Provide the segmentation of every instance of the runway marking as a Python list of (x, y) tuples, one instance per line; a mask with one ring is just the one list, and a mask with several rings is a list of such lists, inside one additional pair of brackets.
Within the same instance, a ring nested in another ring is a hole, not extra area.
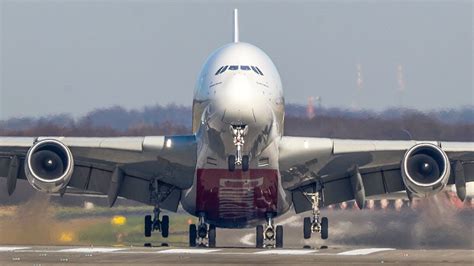
[(253, 254), (257, 254), (268, 255), (272, 254), (273, 255), (303, 255), (313, 253), (317, 251), (313, 250), (282, 250), (276, 249), (274, 250), (270, 250), (254, 252)]
[(156, 253), (165, 254), (203, 254), (210, 253), (222, 250), (220, 249), (168, 249), (166, 250), (159, 251)]
[(385, 251), (396, 250), (392, 248), (367, 248), (365, 249), (359, 249), (342, 252), (337, 254), (338, 255), (366, 255), (371, 254), (377, 252)]
[(86, 253), (105, 253), (109, 252), (120, 251), (125, 250), (125, 248), (72, 248), (70, 249), (63, 249), (58, 251), (61, 252), (69, 252)]
[(17, 250), (31, 249), (31, 247), (0, 247), (0, 252), (16, 251)]

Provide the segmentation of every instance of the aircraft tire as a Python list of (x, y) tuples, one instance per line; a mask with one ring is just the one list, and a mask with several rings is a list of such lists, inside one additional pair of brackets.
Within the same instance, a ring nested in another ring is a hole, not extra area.
[(216, 246), (216, 226), (214, 225), (210, 225), (209, 228), (208, 235), (209, 247), (211, 248), (215, 248)]
[(246, 155), (242, 157), (242, 171), (246, 172), (247, 171), (249, 170), (249, 156)]
[(235, 163), (236, 159), (234, 155), (230, 155), (228, 158), (228, 170), (232, 172), (235, 170)]
[(161, 223), (161, 231), (162, 237), (167, 238), (169, 234), (169, 216), (167, 215), (163, 215)]
[(323, 217), (321, 220), (321, 238), (323, 239), (327, 239), (328, 237), (328, 219), (327, 217)]
[(145, 237), (149, 237), (151, 236), (152, 228), (152, 222), (151, 215), (146, 215), (144, 221), (144, 233)]
[(304, 229), (303, 227), (304, 235), (304, 239), (310, 239), (311, 237), (312, 230), (311, 229), (311, 218), (309, 217), (305, 217), (304, 220)]
[(276, 248), (283, 248), (283, 227), (282, 225), (278, 225), (277, 227), (276, 225), (276, 235), (275, 242)]
[(191, 224), (189, 227), (189, 246), (192, 247), (196, 247), (197, 231), (196, 225), (195, 224)]
[(261, 225), (257, 225), (256, 230), (256, 248), (263, 248), (264, 238), (263, 226)]

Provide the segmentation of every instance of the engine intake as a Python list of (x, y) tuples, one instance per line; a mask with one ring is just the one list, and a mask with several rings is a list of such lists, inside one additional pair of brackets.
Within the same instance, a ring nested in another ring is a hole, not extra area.
[(43, 192), (57, 192), (66, 186), (69, 182), (72, 176), (74, 165), (73, 157), (71, 152), (68, 147), (59, 141), (51, 139), (47, 139), (35, 143), (29, 150), (25, 159), (25, 170), (26, 176), (30, 184), (36, 189)]
[(450, 174), (450, 166), (449, 159), (445, 152), (435, 145), (427, 143), (422, 143), (414, 146), (407, 151), (402, 159), (401, 168), (403, 181), (407, 189), (414, 195), (420, 197), (426, 197), (441, 191), (447, 184)]

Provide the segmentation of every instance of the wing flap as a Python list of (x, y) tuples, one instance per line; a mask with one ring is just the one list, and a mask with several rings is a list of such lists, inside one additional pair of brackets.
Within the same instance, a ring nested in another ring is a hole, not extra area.
[[(304, 195), (303, 192), (314, 192), (316, 187), (316, 182), (321, 182), (323, 187), (323, 196), (324, 206), (351, 200), (355, 199), (351, 179), (351, 173), (347, 173), (342, 175), (324, 178), (317, 180), (315, 180), (311, 183), (293, 190), (293, 203), (297, 213), (311, 210), (311, 205)], [(368, 197), (377, 195), (388, 194), (405, 190), (405, 187), (402, 180), (399, 165), (390, 165), (390, 166), (366, 169), (360, 169), (360, 171), (365, 190), (365, 195)]]

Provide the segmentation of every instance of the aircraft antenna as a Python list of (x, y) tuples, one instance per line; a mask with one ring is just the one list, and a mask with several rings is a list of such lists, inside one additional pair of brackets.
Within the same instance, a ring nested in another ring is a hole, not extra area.
[(234, 43), (238, 43), (239, 41), (239, 31), (238, 14), (238, 9), (234, 9)]

